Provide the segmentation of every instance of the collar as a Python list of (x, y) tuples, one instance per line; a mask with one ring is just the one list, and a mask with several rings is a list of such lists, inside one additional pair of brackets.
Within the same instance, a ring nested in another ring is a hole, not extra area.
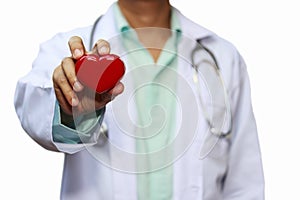
[(207, 38), (213, 36), (217, 35), (216, 34), (200, 25), (189, 19), (180, 12), (177, 8), (173, 7), (173, 11), (178, 18), (179, 18), (179, 22), (181, 25), (182, 33), (185, 37), (189, 37), (189, 38), (194, 40)]

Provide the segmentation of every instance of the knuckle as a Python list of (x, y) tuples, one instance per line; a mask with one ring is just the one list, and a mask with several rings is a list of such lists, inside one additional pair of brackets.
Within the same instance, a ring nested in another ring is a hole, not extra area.
[(69, 100), (72, 101), (72, 100), (75, 96), (74, 91), (71, 89), (70, 89), (66, 91), (66, 93), (69, 97)]
[(68, 83), (68, 81), (66, 77), (64, 76), (60, 76), (56, 79), (58, 83), (58, 84), (63, 85), (67, 83)]
[(62, 69), (61, 65), (57, 67), (56, 67), (53, 72), (52, 77), (52, 79), (55, 83), (56, 81), (62, 73)]
[(64, 60), (61, 61), (61, 66), (63, 67), (69, 65), (67, 64), (71, 64), (70, 63), (71, 58), (70, 57), (66, 57), (62, 59)]

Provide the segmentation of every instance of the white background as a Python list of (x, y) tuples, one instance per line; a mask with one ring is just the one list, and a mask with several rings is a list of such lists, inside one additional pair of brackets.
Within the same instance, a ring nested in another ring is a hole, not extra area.
[[(299, 87), (300, 83), (299, 74), (299, 62), (300, 32), (299, 23), (300, 15), (297, 0), (213, 0), (207, 1), (177, 0), (170, 1), (187, 16), (197, 22), (214, 31), (234, 44), (243, 56), (247, 64), (252, 88), (252, 97), (254, 110), (256, 117), (263, 159), (266, 183), (266, 200), (300, 199), (299, 187), (300, 173), (299, 152), (300, 154), (299, 107), (300, 102)], [(48, 200), (58, 199), (62, 172), (63, 154), (46, 151), (30, 139), (22, 129), (16, 116), (13, 104), (13, 97), (17, 79), (26, 74), (31, 69), (31, 64), (37, 53), (40, 43), (50, 38), (56, 33), (91, 24), (95, 18), (106, 10), (112, 1), (104, 0), (55, 0), (47, 1), (29, 0), (25, 1), (17, 0), (10, 0), (2, 4), (0, 9), (1, 31), (1, 70), (0, 77), (1, 145), (0, 181), (1, 185), (0, 199), (38, 199)]]

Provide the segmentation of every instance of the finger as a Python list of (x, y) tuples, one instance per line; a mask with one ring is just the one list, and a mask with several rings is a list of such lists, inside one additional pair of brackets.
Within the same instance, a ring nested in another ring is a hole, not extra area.
[(58, 77), (61, 72), (58, 72), (61, 70), (61, 66), (60, 66), (56, 68), (53, 74), (53, 79), (54, 89), (56, 97), (57, 100), (62, 110), (64, 110), (64, 112), (68, 114), (72, 114), (72, 108), (67, 101), (64, 96), (62, 92), (57, 84), (57, 81), (56, 81)]
[(98, 40), (93, 48), (92, 52), (95, 54), (101, 55), (105, 55), (110, 53), (110, 44), (105, 40), (102, 39)]
[(115, 87), (110, 90), (106, 92), (101, 94), (97, 94), (96, 97), (97, 102), (101, 105), (104, 105), (113, 100), (117, 95), (121, 94), (124, 90), (124, 86), (120, 81)]
[(62, 110), (67, 114), (72, 115), (72, 108), (64, 97), (63, 93), (61, 91), (58, 87), (54, 87), (57, 100)]
[(74, 91), (78, 92), (82, 91), (84, 87), (82, 85), (78, 80), (76, 74), (75, 69), (75, 65), (73, 59), (69, 58), (64, 58), (61, 65), (64, 73), (67, 78), (68, 81), (72, 87)]
[(74, 36), (70, 38), (68, 43), (69, 45), (70, 50), (73, 58), (77, 60), (78, 59), (85, 54), (86, 51), (82, 40), (81, 38), (77, 36)]
[(113, 97), (111, 98), (113, 98), (118, 95), (122, 93), (124, 91), (124, 87), (123, 83), (119, 82), (115, 85), (116, 86), (107, 92)]
[(79, 102), (78, 98), (76, 94), (73, 90), (67, 78), (64, 73), (63, 69), (60, 64), (60, 66), (56, 68), (53, 74), (53, 81), (55, 88), (60, 90), (62, 94), (62, 95), (66, 100), (70, 106), (77, 106)]

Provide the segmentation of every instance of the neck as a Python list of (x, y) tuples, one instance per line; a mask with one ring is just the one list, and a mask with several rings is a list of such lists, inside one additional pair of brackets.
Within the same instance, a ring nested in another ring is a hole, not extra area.
[(170, 28), (170, 15), (171, 11), (169, 1), (167, 0), (119, 0), (118, 3), (121, 10), (131, 27), (135, 28), (150, 27)]

